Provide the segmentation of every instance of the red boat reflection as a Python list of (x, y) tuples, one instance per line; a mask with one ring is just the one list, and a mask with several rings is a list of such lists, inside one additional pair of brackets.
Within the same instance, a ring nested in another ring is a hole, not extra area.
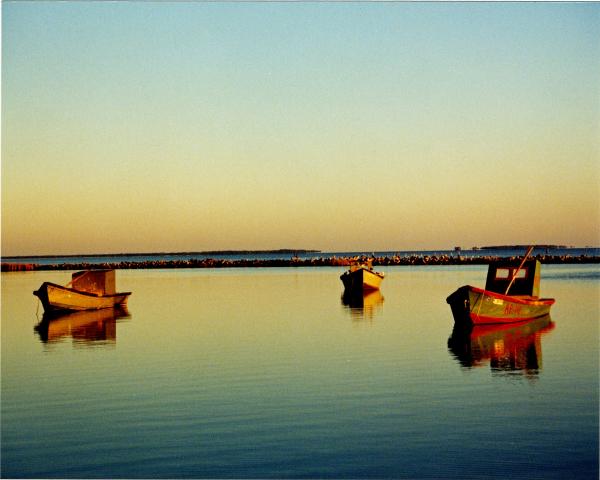
[(39, 324), (34, 327), (42, 342), (47, 343), (53, 343), (61, 341), (67, 338), (72, 338), (75, 343), (88, 343), (101, 342), (112, 343), (116, 342), (116, 323), (117, 319), (126, 318), (130, 316), (127, 310), (123, 308), (110, 308), (108, 309), (94, 310), (71, 313), (59, 316), (45, 314)]
[(453, 332), (448, 341), (448, 348), (464, 367), (475, 367), (482, 366), (489, 361), (492, 371), (531, 374), (536, 375), (541, 368), (542, 362), (541, 337), (555, 327), (549, 315), (545, 315), (536, 319), (507, 325), (486, 325), (476, 326), (471, 329), (465, 329), (455, 325)]

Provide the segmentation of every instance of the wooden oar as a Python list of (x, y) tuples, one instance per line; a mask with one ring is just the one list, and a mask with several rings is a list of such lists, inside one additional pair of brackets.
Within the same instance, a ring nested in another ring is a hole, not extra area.
[(504, 294), (505, 295), (507, 295), (509, 290), (514, 282), (518, 274), (518, 273), (533, 250), (535, 246), (530, 246), (527, 251), (521, 263), (517, 269), (514, 272), (510, 282)]
[[(72, 278), (65, 286), (67, 288), (71, 288), (72, 286), (72, 284), (75, 279), (76, 278)], [(81, 278), (91, 272), (88, 270), (81, 274), (77, 279)]]

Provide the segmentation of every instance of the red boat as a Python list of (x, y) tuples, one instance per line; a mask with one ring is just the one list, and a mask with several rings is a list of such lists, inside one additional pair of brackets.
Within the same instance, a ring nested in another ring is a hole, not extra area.
[(549, 314), (551, 306), (556, 302), (551, 298), (539, 298), (539, 291), (541, 264), (536, 260), (527, 260), (527, 254), (520, 265), (504, 261), (490, 263), (489, 267), (485, 289), (474, 287), (469, 285), (463, 286), (447, 297), (447, 302), (451, 307), (455, 322), (462, 325), (499, 324), (517, 322), (536, 318)]

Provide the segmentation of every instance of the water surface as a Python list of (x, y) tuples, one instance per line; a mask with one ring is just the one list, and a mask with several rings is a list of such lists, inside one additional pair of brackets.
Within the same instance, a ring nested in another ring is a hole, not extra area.
[(510, 333), (488, 332), (476, 338), (453, 336), (453, 318), (444, 298), (462, 284), (484, 285), (486, 266), (388, 267), (381, 293), (350, 305), (342, 299), (341, 267), (308, 268), (165, 270), (118, 270), (117, 289), (132, 292), (128, 314), (68, 317), (35, 331), (42, 314), (32, 293), (44, 280), (67, 284), (71, 272), (32, 272), (2, 273), (2, 477), (70, 478), (184, 478), (598, 478), (598, 336), (600, 269), (597, 265), (543, 265), (541, 295), (557, 298), (550, 319)]

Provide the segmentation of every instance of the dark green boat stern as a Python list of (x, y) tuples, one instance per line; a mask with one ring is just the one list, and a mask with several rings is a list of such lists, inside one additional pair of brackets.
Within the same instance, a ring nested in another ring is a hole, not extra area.
[(50, 282), (44, 282), (39, 288), (38, 290), (34, 291), (33, 290), (33, 295), (37, 297), (41, 302), (44, 309), (46, 311), (50, 308), (50, 304), (48, 294), (48, 283)]
[(364, 270), (360, 269), (353, 272), (347, 271), (343, 273), (340, 277), (344, 286), (345, 290), (349, 292), (358, 292), (362, 293), (363, 287), (363, 271)]
[(473, 324), (470, 315), (470, 286), (466, 285), (456, 290), (455, 292), (448, 296), (446, 300), (450, 306), (455, 321), (457, 325), (461, 325), (467, 327), (471, 327)]

